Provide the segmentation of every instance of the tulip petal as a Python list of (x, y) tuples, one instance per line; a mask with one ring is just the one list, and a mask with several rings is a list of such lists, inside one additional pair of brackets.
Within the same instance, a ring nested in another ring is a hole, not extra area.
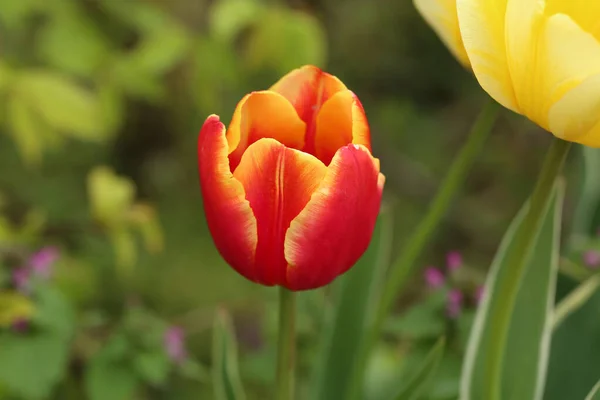
[(520, 112), (539, 123), (540, 110), (539, 103), (544, 101), (540, 91), (545, 65), (540, 62), (538, 55), (538, 43), (545, 19), (544, 12), (544, 2), (539, 0), (508, 0), (505, 23), (506, 39), (506, 48), (508, 68), (515, 94), (516, 101)]
[(464, 66), (468, 67), (470, 64), (462, 39), (459, 26), (456, 3), (456, 0), (414, 0), (415, 7), (426, 21), (437, 34), (453, 54)]
[(302, 149), (304, 145), (306, 124), (298, 117), (295, 110), (287, 99), (278, 93), (267, 91), (259, 91), (247, 95), (239, 102), (227, 131), (227, 139), (229, 144), (230, 160), (232, 172), (237, 167), (243, 154), (251, 144), (262, 138), (272, 138), (291, 148)]
[(286, 286), (293, 290), (304, 290), (318, 287), (328, 284), (337, 276), (348, 270), (360, 257), (368, 246), (379, 210), (384, 180), (383, 175), (379, 173), (375, 160), (367, 148), (359, 145), (348, 145), (338, 150), (332, 161), (322, 182), (306, 206), (292, 222), (285, 236), (285, 257), (288, 262), (287, 281)]
[(233, 174), (245, 187), (246, 195), (258, 223), (258, 241), (255, 258), (256, 268), (255, 280), (266, 285), (285, 284), (287, 264), (284, 254), (284, 237), (290, 223), (304, 208), (327, 172), (327, 167), (314, 156), (285, 146), (273, 139), (261, 139), (249, 147), (244, 154), (238, 167)]
[(324, 103), (316, 118), (315, 135), (315, 155), (328, 166), (338, 149), (349, 144), (358, 144), (366, 146), (371, 151), (370, 131), (367, 119), (362, 105), (356, 96), (350, 90), (344, 90), (333, 95), (328, 101)]
[(507, 0), (457, 0), (457, 9), (460, 28), (464, 45), (476, 77), (480, 84), (494, 99), (507, 108), (519, 112), (511, 79), (507, 61), (505, 37), (505, 20)]
[(596, 148), (600, 147), (600, 74), (589, 78), (578, 86), (570, 91), (551, 108), (549, 120), (551, 131), (557, 136), (566, 140), (572, 141)]
[(204, 124), (198, 137), (198, 158), (200, 181), (206, 219), (215, 244), (222, 257), (237, 271), (250, 280), (254, 280), (254, 256), (258, 240), (257, 233), (257, 223), (241, 183), (235, 179), (230, 170), (228, 156), (228, 146), (225, 134), (225, 127), (216, 115), (210, 115)]
[(336, 77), (323, 71), (316, 67), (312, 66), (304, 66), (304, 67), (294, 70), (282, 78), (269, 89), (280, 94), (286, 98), (293, 106), (296, 110), (298, 115), (306, 124), (306, 134), (304, 151), (314, 154), (314, 126), (316, 115), (323, 104), (332, 96), (338, 92), (347, 89), (345, 85)]
[(596, 87), (593, 79), (584, 85), (583, 82), (592, 77), (600, 74), (600, 42), (590, 34), (582, 30), (569, 16), (562, 14), (557, 14), (550, 17), (546, 22), (542, 56), (545, 65), (544, 84), (541, 95), (546, 99), (545, 106), (548, 129), (556, 135), (567, 140), (574, 140), (578, 137), (587, 134), (598, 119), (598, 114), (589, 114), (595, 109), (600, 97), (600, 92), (593, 92), (592, 88)]
[(546, 14), (550, 15), (563, 13), (568, 15), (584, 30), (593, 35), (600, 41), (600, 2), (587, 0), (546, 0)]

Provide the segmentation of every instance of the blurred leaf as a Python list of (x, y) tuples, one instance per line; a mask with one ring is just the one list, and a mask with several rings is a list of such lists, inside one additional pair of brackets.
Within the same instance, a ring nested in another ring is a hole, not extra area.
[(67, 339), (70, 339), (74, 330), (75, 318), (75, 314), (72, 306), (62, 293), (55, 288), (45, 284), (35, 286), (35, 292), (37, 303), (37, 308), (33, 320), (34, 322), (46, 331), (50, 331)]
[(582, 307), (593, 295), (600, 287), (600, 274), (595, 274), (580, 284), (574, 289), (563, 299), (559, 302), (555, 308), (553, 323), (553, 329), (555, 329), (570, 315)]
[(125, 214), (132, 204), (135, 196), (135, 185), (131, 180), (117, 175), (108, 167), (101, 166), (93, 169), (88, 176), (88, 195), (90, 199), (92, 215), (97, 220), (109, 226), (122, 225), (124, 220)]
[[(499, 354), (504, 354), (501, 398), (542, 399), (552, 327), (552, 314), (559, 257), (561, 220), (564, 191), (564, 184), (561, 180), (555, 184), (552, 197), (532, 249), (532, 254), (528, 261), (527, 268), (519, 286), (514, 311), (509, 321), (509, 332), (505, 346)], [(461, 386), (461, 399), (480, 399), (485, 391), (482, 385), (487, 381), (484, 375), (485, 359), (495, 352), (490, 349), (501, 344), (492, 342), (489, 330), (490, 322), (494, 315), (487, 312), (491, 309), (498, 309), (505, 300), (505, 293), (498, 292), (498, 286), (507, 270), (506, 257), (515, 246), (513, 239), (521, 224), (529, 206), (528, 202), (512, 222), (501, 243), (486, 281), (484, 298), (479, 307), (470, 338), (463, 370)]]
[(8, 391), (22, 398), (34, 400), (47, 398), (54, 387), (62, 378), (66, 370), (70, 348), (69, 343), (63, 336), (50, 332), (40, 332), (26, 335), (21, 335), (6, 333), (0, 334), (0, 385), (6, 387)]
[(5, 63), (0, 60), (0, 93), (2, 93), (11, 82), (13, 77), (13, 70)]
[(157, 101), (164, 97), (165, 93), (165, 89), (162, 84), (160, 79), (149, 72), (142, 69), (137, 65), (136, 60), (126, 57), (119, 57), (114, 62), (111, 68), (111, 74), (118, 88), (122, 90), (129, 95), (141, 98), (147, 101)]
[(89, 363), (86, 371), (85, 380), (86, 392), (90, 400), (103, 400), (132, 399), (139, 383), (138, 378), (133, 370), (126, 362), (124, 358), (119, 357), (121, 353), (118, 349), (125, 351), (122, 347), (125, 343), (121, 338), (118, 346), (107, 346), (94, 356)]
[(237, 36), (242, 30), (255, 22), (264, 10), (263, 4), (256, 0), (219, 0), (212, 5), (210, 16), (210, 28), (212, 36), (218, 40), (232, 45)]
[(189, 379), (198, 381), (204, 383), (210, 383), (210, 373), (208, 369), (203, 365), (197, 361), (192, 359), (188, 357), (179, 365), (179, 368), (183, 377)]
[(141, 233), (148, 251), (152, 253), (163, 251), (164, 241), (163, 236), (156, 212), (151, 206), (144, 204), (135, 204), (130, 211), (129, 215), (131, 220), (139, 229)]
[(409, 380), (402, 387), (394, 398), (397, 400), (419, 400), (423, 394), (431, 383), (432, 380), (436, 373), (439, 363), (443, 356), (445, 344), (445, 339), (441, 338), (434, 346), (423, 362)]
[(28, 319), (35, 313), (35, 307), (31, 300), (26, 296), (18, 292), (12, 291), (0, 291), (0, 327), (9, 327), (14, 323), (20, 320)]
[(241, 400), (246, 398), (243, 389), (239, 376), (237, 354), (237, 347), (232, 324), (229, 315), (223, 310), (219, 310), (216, 314), (214, 327), (213, 340), (213, 364), (212, 368), (215, 397), (216, 400)]
[(103, 122), (101, 110), (98, 99), (92, 92), (81, 87), (71, 80), (62, 75), (44, 70), (29, 70), (20, 74), (17, 85), (19, 94), (28, 100), (28, 104), (53, 128), (63, 131), (76, 138), (96, 141), (105, 139), (107, 135)]
[(60, 12), (56, 12), (42, 28), (37, 43), (38, 50), (42, 58), (52, 66), (69, 73), (84, 77), (91, 77), (109, 56), (110, 48), (108, 41), (94, 23), (81, 8), (79, 2), (66, 1), (61, 3)]
[(44, 1), (40, 0), (28, 0), (18, 1), (2, 0), (0, 3), (0, 22), (10, 30), (19, 29), (26, 19), (28, 17), (32, 14), (42, 9)]
[(334, 283), (333, 301), (335, 306), (322, 334), (321, 355), (315, 370), (315, 394), (311, 398), (318, 399), (346, 398), (349, 382), (352, 377), (356, 353), (347, 349), (357, 349), (364, 338), (366, 328), (379, 292), (382, 278), (389, 264), (392, 248), (392, 219), (389, 210), (384, 210), (379, 217), (369, 248), (353, 268)]
[(115, 253), (117, 261), (118, 271), (121, 278), (127, 280), (132, 277), (132, 268), (137, 260), (137, 250), (135, 240), (132, 233), (126, 228), (120, 227), (110, 228), (109, 234)]
[(117, 132), (122, 125), (126, 108), (124, 95), (121, 90), (117, 88), (117, 84), (107, 79), (106, 81), (101, 80), (98, 84), (98, 90), (99, 104), (107, 131), (112, 132)]
[(162, 348), (158, 348), (153, 351), (140, 353), (136, 355), (133, 361), (135, 370), (142, 379), (147, 382), (154, 385), (163, 385), (166, 381), (171, 368), (171, 362)]
[(255, 30), (249, 38), (246, 50), (246, 58), (249, 66), (253, 69), (271, 68), (283, 75), (294, 69), (306, 64), (321, 66), (325, 63), (326, 53), (326, 36), (317, 19), (310, 15), (297, 11), (287, 9), (271, 8), (264, 14), (262, 19), (256, 22)]
[(8, 101), (7, 108), (8, 128), (9, 132), (14, 139), (19, 150), (26, 164), (31, 165), (37, 165), (41, 162), (43, 150), (43, 141), (40, 135), (44, 128), (34, 111), (21, 96), (11, 96)]
[(573, 235), (588, 237), (596, 231), (595, 221), (593, 217), (597, 208), (600, 203), (600, 150), (585, 146), (581, 146), (580, 150), (584, 164), (584, 169), (583, 173), (584, 177), (581, 187), (581, 191), (573, 220), (572, 231)]
[(163, 74), (173, 67), (178, 62), (182, 60), (189, 48), (190, 42), (186, 31), (177, 24), (172, 23), (162, 27), (146, 37), (142, 43), (129, 55), (131, 62), (141, 70), (153, 75), (159, 75)]
[(385, 332), (401, 336), (405, 338), (419, 339), (428, 338), (436, 338), (443, 334), (445, 329), (445, 318), (443, 312), (446, 303), (447, 291), (441, 290), (431, 294), (421, 302), (416, 304), (405, 313), (398, 316), (390, 316), (386, 322), (384, 329)]
[(600, 400), (600, 381), (594, 386), (588, 395), (585, 399), (586, 400)]

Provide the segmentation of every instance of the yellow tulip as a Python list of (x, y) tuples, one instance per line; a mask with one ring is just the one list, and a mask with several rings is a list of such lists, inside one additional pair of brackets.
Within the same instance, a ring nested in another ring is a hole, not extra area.
[[(443, 28), (442, 38), (452, 37), (459, 31), (474, 74), (482, 87), (497, 101), (507, 108), (524, 115), (559, 138), (600, 148), (600, 1), (592, 0), (415, 0), (427, 20), (437, 21), (431, 25)], [(452, 8), (449, 3), (456, 3), (456, 9)], [(439, 14), (444, 8), (446, 15)], [(455, 21), (454, 26), (448, 21)]]

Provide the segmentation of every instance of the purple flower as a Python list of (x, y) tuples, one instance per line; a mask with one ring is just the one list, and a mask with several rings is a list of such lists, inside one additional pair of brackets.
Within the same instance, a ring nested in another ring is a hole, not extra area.
[(184, 361), (187, 356), (187, 352), (185, 346), (185, 333), (183, 329), (179, 327), (174, 326), (167, 329), (164, 336), (164, 346), (167, 353), (169, 357), (172, 361), (176, 363), (180, 363)]
[(462, 308), (463, 296), (462, 292), (457, 289), (453, 289), (448, 293), (447, 306), (447, 315), (451, 318), (456, 318), (460, 313)]
[(52, 272), (52, 267), (54, 263), (58, 260), (59, 256), (59, 250), (55, 247), (44, 247), (32, 255), (29, 260), (29, 264), (32, 270), (35, 275), (45, 279), (49, 278)]
[(30, 276), (30, 272), (26, 267), (22, 267), (13, 270), (12, 275), (12, 279), (14, 287), (18, 290), (22, 292), (26, 292), (29, 288)]
[(449, 252), (446, 256), (446, 261), (447, 267), (450, 272), (454, 271), (458, 269), (462, 266), (463, 262), (460, 252), (456, 251), (451, 251), (453, 252)]
[(21, 318), (16, 321), (12, 324), (12, 328), (14, 332), (21, 333), (23, 333), (27, 331), (29, 327), (29, 322), (27, 319)]
[(583, 260), (585, 265), (590, 268), (595, 268), (599, 266), (600, 266), (600, 252), (599, 252), (595, 250), (588, 250), (590, 251), (586, 251), (583, 255)]
[(436, 289), (444, 285), (445, 281), (445, 278), (442, 272), (438, 269), (434, 267), (429, 267), (425, 269), (424, 277), (427, 284), (430, 288)]

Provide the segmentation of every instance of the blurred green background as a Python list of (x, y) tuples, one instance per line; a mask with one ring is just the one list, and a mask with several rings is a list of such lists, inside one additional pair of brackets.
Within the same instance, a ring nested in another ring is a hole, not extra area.
[[(412, 232), (467, 134), (486, 97), (469, 71), (462, 69), (418, 15), (410, 1), (372, 0), (0, 0), (0, 263), (0, 311), (0, 399), (213, 399), (210, 377), (212, 329), (216, 309), (225, 308), (231, 313), (239, 345), (241, 377), (250, 399), (270, 399), (273, 380), (276, 290), (246, 282), (222, 261), (212, 243), (204, 220), (197, 172), (196, 139), (204, 119), (215, 112), (227, 124), (238, 101), (249, 91), (267, 88), (289, 70), (312, 63), (337, 76), (360, 97), (369, 118), (375, 155), (381, 159), (386, 181), (385, 202), (394, 209), (395, 243), (400, 244)], [(429, 399), (456, 399), (465, 337), (476, 305), (473, 299), (505, 228), (529, 193), (549, 137), (524, 119), (506, 111), (501, 117), (430, 249), (419, 263), (445, 269), (446, 252), (459, 251), (464, 261), (460, 270), (446, 276), (447, 286), (434, 292), (420, 273), (398, 301), (399, 316), (391, 319), (386, 335), (372, 361), (367, 384), (369, 398), (380, 399), (386, 383), (423, 354), (443, 332), (452, 340)], [(300, 293), (299, 391), (306, 397), (327, 301), (326, 291)], [(51, 245), (61, 253), (49, 280), (38, 279), (34, 296), (14, 290), (14, 273), (34, 252)], [(459, 317), (445, 315), (446, 293), (454, 284), (465, 296)], [(600, 330), (597, 322), (573, 333), (592, 336)], [(595, 355), (600, 346), (591, 342), (576, 354)], [(585, 343), (582, 337), (562, 331), (563, 341)], [(187, 349), (181, 359), (168, 346), (179, 343)], [(572, 374), (583, 381), (590, 368)], [(586, 364), (570, 351), (571, 363)], [(567, 199), (567, 221), (574, 201)], [(554, 364), (561, 366), (560, 347)], [(585, 311), (598, 317), (598, 307)], [(18, 328), (23, 319), (32, 324)]]

